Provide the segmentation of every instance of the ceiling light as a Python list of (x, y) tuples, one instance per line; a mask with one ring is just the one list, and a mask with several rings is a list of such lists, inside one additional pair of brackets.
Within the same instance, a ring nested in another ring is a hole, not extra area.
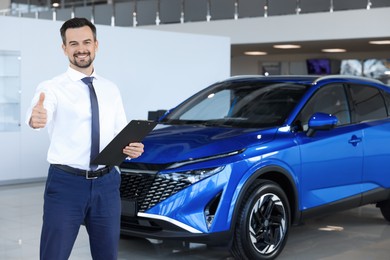
[(254, 56), (267, 55), (267, 52), (257, 51), (247, 51), (243, 53), (246, 55)]
[(322, 52), (335, 53), (347, 52), (345, 51), (347, 50), (338, 48), (333, 48), (331, 49), (322, 49)]
[(301, 48), (301, 46), (299, 45), (289, 44), (286, 44), (282, 45), (276, 45), (272, 46), (275, 48), (282, 49), (294, 49)]
[(56, 8), (60, 6), (61, 5), (57, 2), (54, 2), (52, 5), (52, 7)]
[(390, 44), (390, 40), (378, 40), (376, 41), (369, 41), (370, 45), (371, 44), (383, 45)]

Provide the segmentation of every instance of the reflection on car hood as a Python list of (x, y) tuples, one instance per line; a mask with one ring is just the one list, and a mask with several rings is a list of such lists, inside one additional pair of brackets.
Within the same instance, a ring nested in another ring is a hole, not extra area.
[(195, 159), (222, 154), (243, 149), (253, 144), (260, 144), (272, 140), (277, 130), (276, 128), (268, 129), (264, 130), (239, 128), (211, 127), (189, 125), (158, 125), (143, 141), (145, 146), (145, 150), (142, 156), (135, 160), (130, 160), (137, 162), (157, 164), (164, 164), (185, 161), (189, 159)]

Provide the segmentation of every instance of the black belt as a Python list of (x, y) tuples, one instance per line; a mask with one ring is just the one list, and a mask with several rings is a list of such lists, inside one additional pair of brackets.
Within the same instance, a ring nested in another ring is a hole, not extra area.
[(55, 164), (51, 164), (55, 167), (68, 173), (79, 176), (83, 176), (87, 179), (96, 179), (96, 178), (104, 176), (106, 174), (111, 173), (109, 172), (113, 169), (112, 168), (107, 166), (103, 168), (99, 169), (95, 171), (88, 170), (84, 170), (75, 168), (65, 165)]

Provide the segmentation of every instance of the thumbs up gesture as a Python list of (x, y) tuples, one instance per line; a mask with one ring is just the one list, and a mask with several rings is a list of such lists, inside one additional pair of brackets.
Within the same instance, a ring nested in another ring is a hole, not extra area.
[(29, 123), (30, 126), (35, 129), (39, 128), (43, 128), (46, 126), (47, 120), (47, 112), (43, 105), (45, 98), (45, 93), (42, 92), (36, 105), (33, 107), (32, 112)]

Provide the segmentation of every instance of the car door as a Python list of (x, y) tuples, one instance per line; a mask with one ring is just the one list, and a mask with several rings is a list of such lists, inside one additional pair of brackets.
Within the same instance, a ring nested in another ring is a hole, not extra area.
[[(343, 84), (331, 84), (322, 87), (315, 93), (302, 110), (296, 119), (296, 123), (301, 124), (303, 130), (296, 133), (296, 140), (300, 148), (301, 161), (300, 184), (300, 209), (304, 210), (330, 203), (346, 198), (351, 198), (355, 195), (360, 196), (361, 191), (359, 185), (362, 178), (362, 165), (363, 147), (361, 144), (363, 133), (361, 129), (351, 124), (351, 120), (350, 105), (348, 101), (346, 90)], [(306, 135), (308, 120), (316, 112), (320, 112), (335, 115), (338, 119), (337, 125), (334, 129), (321, 131), (317, 131), (314, 136), (310, 137)], [(351, 201), (354, 205), (358, 203), (359, 199)]]
[(364, 191), (370, 191), (382, 187), (390, 187), (390, 123), (389, 112), (386, 106), (386, 99), (390, 101), (390, 93), (382, 91), (377, 88), (369, 86), (355, 84), (348, 87), (351, 94), (352, 104), (353, 105), (352, 120), (355, 124), (360, 126), (363, 130), (364, 138), (363, 144), (364, 150), (362, 189)]

